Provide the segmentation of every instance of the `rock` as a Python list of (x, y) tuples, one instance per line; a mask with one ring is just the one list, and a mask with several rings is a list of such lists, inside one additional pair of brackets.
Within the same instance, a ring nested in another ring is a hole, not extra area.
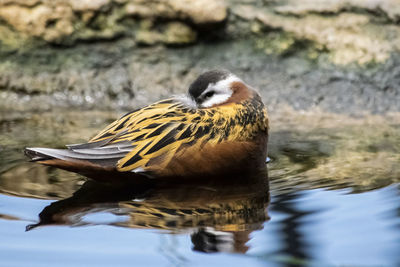
[[(171, 46), (175, 45), (194, 44), (199, 38), (212, 39), (236, 39), (254, 37), (261, 37), (256, 45), (268, 54), (285, 55), (298, 51), (306, 40), (310, 59), (314, 60), (322, 53), (328, 53), (328, 59), (335, 64), (350, 64), (355, 62), (362, 65), (387, 61), (392, 53), (400, 50), (400, 27), (397, 23), (400, 17), (400, 7), (395, 0), (370, 1), (354, 0), (309, 0), (277, 2), (239, 1), (232, 0), (222, 1), (204, 0), (200, 1), (182, 0), (108, 0), (80, 1), (76, 0), (56, 1), (46, 0), (38, 1), (4, 0), (0, 5), (0, 21), (0, 30), (1, 52), (9, 53), (18, 50), (30, 49), (47, 43), (61, 45), (71, 45), (84, 41), (112, 40), (124, 37), (143, 45), (165, 44)], [(226, 22), (226, 30), (220, 27)]]
[[(253, 5), (238, 5), (232, 8), (233, 14), (248, 22), (254, 33), (260, 35), (278, 31), (283, 32), (285, 36), (290, 35), (300, 43), (305, 40), (310, 41), (319, 52), (326, 51), (330, 54), (328, 58), (334, 63), (344, 65), (356, 62), (361, 65), (373, 62), (385, 62), (392, 53), (400, 50), (400, 27), (396, 24), (399, 8), (395, 1), (360, 1), (356, 0), (338, 1), (305, 0), (303, 1), (288, 1), (284, 3), (260, 8)], [(370, 15), (374, 7), (378, 8), (383, 14)], [(277, 46), (277, 42), (269, 42), (274, 46), (265, 48), (268, 51)], [(287, 46), (287, 38), (283, 38), (283, 46)], [(383, 28), (381, 22), (388, 22)], [(277, 49), (279, 55), (281, 49)], [(253, 23), (259, 22), (261, 25)]]
[(168, 45), (173, 45), (190, 44), (195, 42), (197, 37), (197, 35), (195, 31), (194, 31), (188, 26), (182, 23), (178, 22), (172, 22), (167, 25), (165, 31), (164, 35), (163, 42)]
[(154, 27), (154, 25), (151, 21), (147, 20), (142, 22), (140, 30), (136, 33), (136, 40), (139, 44), (146, 45), (154, 45), (158, 43), (163, 43), (170, 46), (177, 46), (182, 45), (193, 44), (197, 39), (197, 33), (190, 27), (183, 23), (179, 22), (173, 22), (167, 23), (161, 27)]
[(285, 4), (274, 9), (277, 12), (286, 15), (293, 15), (302, 16), (307, 15), (311, 13), (330, 14), (340, 13), (342, 11), (355, 11), (364, 9), (364, 10), (378, 15), (380, 13), (388, 18), (394, 22), (398, 22), (400, 18), (400, 6), (398, 1), (392, 0), (371, 0), (367, 1), (363, 0), (302, 0), (288, 0)]
[(138, 16), (142, 18), (157, 18), (172, 19), (189, 20), (195, 24), (199, 25), (208, 24), (216, 24), (225, 21), (228, 13), (226, 4), (220, 0), (204, 0), (200, 1), (184, 0), (156, 1), (140, 0), (129, 1), (126, 7), (127, 14)]
[(32, 7), (28, 7), (15, 5), (0, 6), (0, 17), (15, 29), (23, 35), (34, 37), (38, 37), (48, 42), (60, 43), (65, 38), (71, 35), (74, 31), (72, 19), (74, 15), (73, 15), (72, 10), (64, 6), (52, 6), (40, 5)]
[(96, 11), (100, 10), (107, 5), (111, 4), (112, 0), (69, 0), (70, 5), (73, 10), (76, 11)]
[[(18, 0), (9, 0), (0, 2), (0, 39), (3, 45), (2, 51), (21, 49), (29, 42), (33, 47), (43, 41), (51, 44), (72, 45), (81, 40), (89, 41), (103, 39), (109, 40), (123, 36), (139, 36), (139, 42), (150, 44), (163, 43), (170, 45), (192, 43), (196, 41), (197, 32), (193, 29), (192, 25), (196, 25), (200, 28), (205, 25), (214, 25), (226, 21), (228, 12), (226, 4), (220, 0), (216, 1), (208, 0), (199, 1), (179, 0), (157, 1), (129, 0), (108, 0), (80, 1), (76, 0), (56, 1), (47, 0), (26, 2)], [(160, 34), (142, 32), (133, 34), (143, 20), (150, 20), (166, 31)], [(6, 36), (13, 32), (10, 42)], [(1, 20), (5, 22), (3, 26)]]
[(13, 111), (20, 112), (40, 111), (76, 107), (88, 109), (131, 109), (186, 90), (189, 84), (205, 69), (218, 68), (230, 69), (259, 89), (267, 105), (273, 110), (286, 105), (299, 110), (305, 110), (316, 107), (332, 112), (358, 113), (364, 111), (375, 113), (400, 111), (399, 71), (400, 27), (398, 20), (398, 8), (395, 0), (369, 1), (354, 0), (332, 1), (313, 0), (291, 1), (228, 0), (224, 1), (154, 0), (98, 0), (94, 1), (60, 0), (2, 0), (0, 6), (0, 115)]

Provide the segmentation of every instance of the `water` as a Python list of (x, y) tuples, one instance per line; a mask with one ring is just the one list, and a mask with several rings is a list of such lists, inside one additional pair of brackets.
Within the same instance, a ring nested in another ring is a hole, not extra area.
[(0, 266), (223, 266), (400, 266), (400, 189), (399, 124), (396, 117), (372, 117), (354, 118), (325, 114), (281, 114), (273, 119), (270, 144), (269, 183), (265, 172), (243, 177), (231, 177), (227, 180), (201, 182), (190, 184), (165, 184), (154, 186), (103, 185), (87, 180), (81, 176), (27, 162), (21, 152), (24, 146), (41, 145), (60, 147), (65, 143), (82, 142), (117, 115), (102, 112), (70, 113), (42, 114), (24, 119), (17, 116), (2, 120), (0, 126), (0, 237)]

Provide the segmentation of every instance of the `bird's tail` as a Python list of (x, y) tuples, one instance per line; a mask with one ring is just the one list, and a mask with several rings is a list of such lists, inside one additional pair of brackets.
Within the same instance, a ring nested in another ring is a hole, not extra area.
[(45, 165), (57, 167), (63, 169), (74, 172), (80, 173), (85, 175), (86, 173), (96, 171), (110, 171), (114, 170), (111, 164), (102, 164), (104, 160), (91, 158), (90, 155), (86, 155), (81, 153), (76, 152), (70, 149), (63, 149), (41, 148), (25, 148), (25, 155), (31, 159), (31, 161), (37, 162)]
[(56, 158), (58, 158), (58, 154), (62, 154), (64, 152), (59, 152), (63, 150), (62, 149), (58, 149), (38, 148), (25, 148), (24, 152), (27, 157), (29, 157), (32, 162), (38, 161), (38, 162)]
[(38, 148), (25, 148), (25, 155), (29, 157), (32, 161), (46, 165), (55, 167), (80, 174), (98, 181), (107, 182), (111, 181), (114, 182), (122, 181), (124, 182), (133, 181), (136, 183), (147, 182), (149, 177), (135, 173), (129, 172), (119, 172), (115, 167), (117, 162), (126, 152), (113, 153), (107, 155), (102, 152), (100, 154), (90, 153), (86, 150), (73, 149), (76, 147), (83, 147), (80, 145), (71, 145), (66, 149)]

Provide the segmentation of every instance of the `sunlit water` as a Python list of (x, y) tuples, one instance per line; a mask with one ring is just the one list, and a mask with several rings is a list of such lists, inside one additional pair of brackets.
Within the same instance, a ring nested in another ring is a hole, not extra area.
[(27, 162), (22, 154), (22, 147), (35, 145), (58, 146), (84, 140), (116, 114), (101, 114), (96, 117), (91, 114), (65, 115), (2, 121), (0, 131), (0, 237), (0, 266), (244, 266), (400, 266), (400, 181), (398, 164), (399, 134), (398, 124), (377, 120), (370, 122), (351, 121), (342, 127), (328, 127), (322, 122), (315, 124), (310, 121), (307, 127), (293, 127), (292, 121), (274, 125), (270, 142), (269, 187), (264, 173), (249, 177), (221, 182), (151, 186), (145, 185), (134, 187), (116, 185), (110, 186), (87, 181), (81, 176)]

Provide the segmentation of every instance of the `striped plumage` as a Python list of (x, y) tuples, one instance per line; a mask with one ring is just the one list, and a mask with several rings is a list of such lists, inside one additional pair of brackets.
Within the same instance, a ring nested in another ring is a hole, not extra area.
[[(233, 75), (219, 71), (217, 77), (213, 71), (214, 76), (206, 73), (199, 77), (192, 85), (189, 91), (190, 97), (177, 97), (160, 101), (129, 113), (112, 123), (85, 144), (69, 145), (67, 150), (61, 150), (41, 148), (26, 149), (27, 153), (33, 159), (45, 164), (52, 165), (74, 171), (104, 170), (110, 171), (144, 173), (159, 176), (186, 176), (217, 173), (221, 173), (225, 170), (235, 170), (239, 168), (252, 166), (265, 162), (268, 131), (268, 119), (266, 110), (258, 94)], [(216, 80), (213, 84), (210, 79)]]

